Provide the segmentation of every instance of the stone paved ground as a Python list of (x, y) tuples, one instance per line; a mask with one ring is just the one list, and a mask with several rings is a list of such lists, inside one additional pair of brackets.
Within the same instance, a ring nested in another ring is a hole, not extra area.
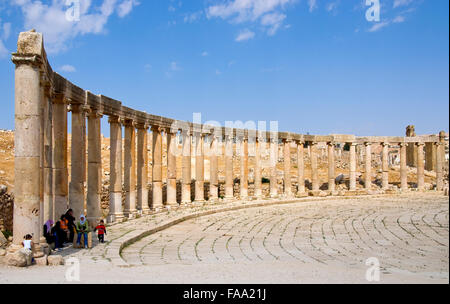
[[(415, 194), (400, 196), (366, 197), (354, 199), (307, 199), (297, 203), (253, 208), (214, 214), (189, 220), (141, 239), (122, 250), (122, 259), (116, 262), (117, 244), (150, 228), (191, 213), (191, 209), (146, 217), (111, 227), (107, 245), (96, 245), (93, 249), (77, 251), (70, 248), (63, 253), (68, 257), (78, 257), (81, 262), (81, 282), (168, 283), (366, 283), (365, 276), (368, 267), (365, 263), (368, 258), (375, 257), (381, 262), (381, 283), (449, 283), (449, 197), (432, 194)], [(65, 267), (45, 268), (33, 267), (26, 270), (20, 270), (0, 267), (0, 282), (64, 282)], [(197, 212), (219, 207), (196, 207)], [(120, 267), (125, 260), (128, 267)]]

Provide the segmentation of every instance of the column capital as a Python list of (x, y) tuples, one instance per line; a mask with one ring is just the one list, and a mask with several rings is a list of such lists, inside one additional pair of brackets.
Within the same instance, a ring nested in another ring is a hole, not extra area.
[(399, 146), (402, 147), (406, 147), (407, 145), (407, 143), (403, 142), (399, 143)]
[(383, 142), (380, 144), (384, 147), (387, 147), (385, 146), (390, 147), (390, 143), (388, 142)]
[(356, 142), (348, 142), (347, 144), (351, 145), (349, 146), (354, 146), (354, 147), (358, 146), (358, 143)]
[(425, 143), (423, 142), (416, 142), (415, 145), (418, 146), (425, 146)]
[(305, 141), (301, 140), (295, 140), (296, 144), (299, 145), (304, 145), (305, 143)]
[(119, 116), (109, 116), (108, 121), (108, 123), (113, 124), (111, 123), (121, 124), (122, 126), (123, 122), (123, 118)]
[(332, 146), (335, 147), (336, 145), (336, 143), (332, 141), (328, 142), (327, 143), (328, 146)]
[(151, 127), (150, 127), (152, 132), (156, 132), (160, 133), (162, 130), (161, 126), (157, 125), (151, 125)]
[(315, 146), (318, 145), (318, 142), (312, 141), (313, 142), (309, 142), (309, 143), (311, 146)]
[(22, 65), (28, 65), (32, 66), (39, 67), (43, 64), (43, 60), (41, 56), (37, 55), (30, 55), (15, 53), (13, 53), (11, 59), (13, 63), (17, 66)]
[(148, 130), (150, 126), (149, 124), (145, 123), (136, 123), (135, 125), (137, 129), (141, 129)]
[(88, 116), (91, 118), (100, 118), (100, 120), (103, 116), (103, 113), (97, 109), (95, 109), (91, 108), (91, 109)]
[(124, 120), (123, 118), (123, 122), (122, 124), (126, 127), (131, 127), (135, 128), (136, 127), (136, 123), (135, 120), (127, 118), (125, 118)]
[(364, 142), (364, 146), (367, 146), (365, 147), (370, 146), (372, 145), (372, 142)]
[[(68, 112), (76, 113), (80, 113), (84, 115), (86, 115), (91, 111), (90, 107), (84, 104), (75, 104), (69, 103), (68, 106)], [(71, 101), (70, 99), (69, 101)]]

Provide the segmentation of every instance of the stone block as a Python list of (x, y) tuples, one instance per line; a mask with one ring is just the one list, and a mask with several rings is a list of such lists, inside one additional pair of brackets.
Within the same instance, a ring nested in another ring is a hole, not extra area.
[(36, 265), (39, 266), (47, 266), (48, 262), (48, 257), (49, 256), (45, 255), (44, 256), (39, 258), (35, 258)]
[(51, 255), (53, 256), (48, 256), (48, 265), (51, 266), (57, 266), (64, 265), (64, 260), (62, 256), (58, 255)]

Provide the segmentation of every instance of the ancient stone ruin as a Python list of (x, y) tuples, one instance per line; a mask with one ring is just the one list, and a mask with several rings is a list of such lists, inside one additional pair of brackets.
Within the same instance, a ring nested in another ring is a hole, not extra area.
[[(394, 189), (389, 179), (390, 147), (399, 147), (400, 177), (399, 191), (408, 191), (408, 164), (416, 169), (416, 190), (425, 191), (424, 169), (436, 172), (436, 191), (444, 190), (445, 134), (416, 136), (413, 130), (405, 137), (359, 137), (352, 135), (306, 135), (283, 132), (246, 130), (196, 124), (153, 115), (126, 107), (119, 101), (83, 90), (53, 71), (47, 59), (42, 34), (32, 31), (20, 33), (17, 52), (11, 57), (15, 65), (15, 142), (14, 243), (21, 244), (24, 234), (33, 234), (35, 243), (42, 242), (42, 225), (49, 219), (55, 219), (70, 207), (76, 216), (85, 212), (91, 223), (103, 217), (101, 210), (102, 180), (101, 139), (101, 116), (109, 116), (110, 138), (109, 210), (107, 220), (111, 223), (135, 216), (191, 204), (236, 200), (236, 187), (239, 183), (239, 200), (263, 199), (262, 179), (270, 180), (269, 196), (274, 199), (301, 197), (309, 195), (358, 195), (372, 193), (375, 189), (372, 171), (372, 147), (381, 145), (381, 183), (377, 193), (388, 193)], [(336, 146), (349, 148), (348, 187), (344, 190), (336, 188)], [(318, 146), (324, 146), (328, 165), (328, 189), (324, 190), (318, 172)], [(357, 189), (357, 149), (364, 151), (364, 190)], [(261, 147), (268, 145), (272, 164), (268, 177), (262, 174)], [(279, 147), (284, 151), (284, 171), (281, 192), (276, 167)], [(305, 182), (304, 153), (307, 149), (311, 166), (311, 190)], [(219, 160), (223, 157), (225, 180), (223, 197), (219, 193)], [(234, 146), (240, 157), (240, 173), (237, 181), (233, 173)], [(72, 165), (68, 170), (68, 115), (70, 111), (72, 121), (70, 158)], [(152, 134), (152, 161), (150, 165), (146, 142), (150, 130)], [(205, 155), (209, 156), (209, 187), (205, 187)], [(249, 157), (254, 159), (253, 177), (249, 179)], [(167, 159), (167, 178), (163, 178), (163, 156)], [(296, 186), (293, 187), (291, 169), (296, 166)], [(292, 164), (292, 147), (296, 147), (297, 163)], [(182, 173), (177, 175), (177, 161), (181, 158)], [(195, 182), (191, 188), (191, 169), (196, 171)], [(163, 135), (167, 140), (166, 156), (163, 149)], [(195, 158), (195, 168), (191, 168), (191, 158)], [(253, 186), (252, 194), (248, 191), (250, 182)], [(153, 179), (147, 180), (149, 169)], [(122, 126), (125, 139), (122, 146)], [(147, 186), (151, 183), (150, 198)], [(223, 156), (221, 147), (223, 143), (225, 152)]]

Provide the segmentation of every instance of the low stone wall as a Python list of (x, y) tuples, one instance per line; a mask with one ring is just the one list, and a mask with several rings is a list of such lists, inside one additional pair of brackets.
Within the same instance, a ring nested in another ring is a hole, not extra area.
[(1, 185), (0, 188), (0, 231), (12, 231), (13, 229), (13, 213), (14, 199), (13, 195), (8, 193), (7, 190), (8, 190), (6, 186)]

